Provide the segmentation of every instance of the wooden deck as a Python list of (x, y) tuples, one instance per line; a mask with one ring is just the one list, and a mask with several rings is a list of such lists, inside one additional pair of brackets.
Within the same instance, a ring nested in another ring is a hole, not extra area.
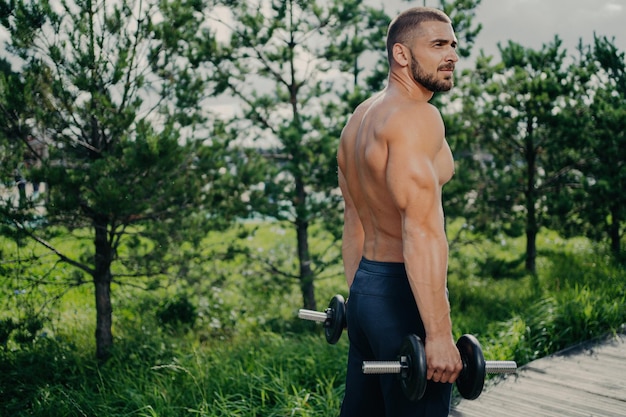
[(626, 417), (626, 333), (596, 342), (587, 343), (532, 362), (520, 368), (516, 375), (510, 375), (486, 386), (482, 395), (475, 401), (463, 400), (453, 407), (450, 417)]

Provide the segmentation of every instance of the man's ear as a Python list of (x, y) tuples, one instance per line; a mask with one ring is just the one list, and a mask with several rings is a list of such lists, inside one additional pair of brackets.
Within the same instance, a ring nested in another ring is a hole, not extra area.
[(404, 67), (409, 65), (411, 55), (409, 54), (411, 53), (408, 47), (400, 43), (395, 43), (392, 48), (392, 54), (394, 59), (400, 66)]

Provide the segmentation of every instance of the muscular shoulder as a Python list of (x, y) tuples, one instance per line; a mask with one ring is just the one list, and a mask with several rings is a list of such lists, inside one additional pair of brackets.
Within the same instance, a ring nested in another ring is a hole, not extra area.
[(442, 146), (444, 142), (445, 132), (443, 121), (441, 116), (437, 108), (429, 103), (425, 102), (420, 102), (407, 105), (402, 105), (390, 112), (389, 116), (384, 123), (379, 126), (379, 134), (392, 146), (409, 147), (413, 149), (418, 148), (427, 153), (434, 156)]

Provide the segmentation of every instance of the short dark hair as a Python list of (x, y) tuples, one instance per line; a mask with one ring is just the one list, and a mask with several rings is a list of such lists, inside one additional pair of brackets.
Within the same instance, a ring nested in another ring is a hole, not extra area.
[(431, 21), (435, 21), (447, 23), (451, 23), (450, 18), (442, 11), (438, 9), (425, 7), (415, 7), (407, 10), (398, 15), (389, 25), (386, 44), (388, 57), (390, 64), (392, 60), (392, 52), (394, 44), (398, 43), (405, 44), (420, 28), (420, 23)]

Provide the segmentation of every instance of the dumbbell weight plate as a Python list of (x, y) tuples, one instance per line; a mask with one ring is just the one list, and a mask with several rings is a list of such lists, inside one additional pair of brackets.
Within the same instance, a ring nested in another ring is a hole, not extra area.
[(423, 343), (417, 335), (411, 334), (404, 339), (399, 352), (399, 359), (402, 365), (407, 364), (406, 369), (404, 365), (400, 375), (400, 381), (403, 392), (410, 401), (417, 401), (422, 398), (425, 392), (427, 383), (427, 375), (426, 356)]
[(324, 323), (325, 331), (325, 335), (326, 339), (329, 344), (336, 344), (340, 338), (343, 330), (346, 326), (346, 310), (344, 297), (338, 294), (332, 298), (326, 311), (333, 315)]
[(482, 392), (486, 374), (486, 366), (482, 349), (477, 339), (473, 335), (465, 334), (458, 340), (456, 345), (460, 353), (464, 368), (457, 379), (456, 384), (458, 390), (462, 397), (469, 400), (475, 400)]

